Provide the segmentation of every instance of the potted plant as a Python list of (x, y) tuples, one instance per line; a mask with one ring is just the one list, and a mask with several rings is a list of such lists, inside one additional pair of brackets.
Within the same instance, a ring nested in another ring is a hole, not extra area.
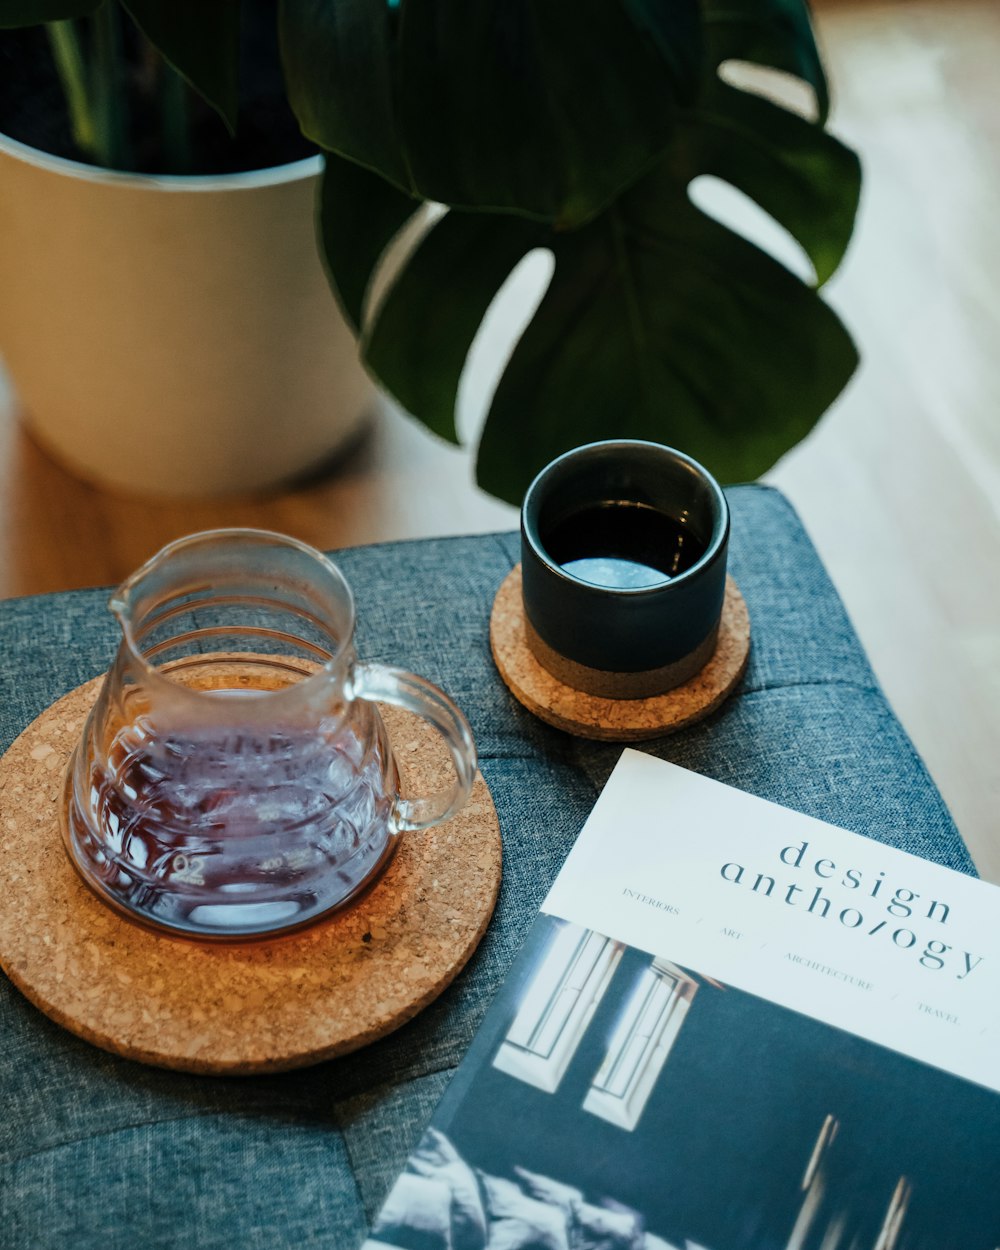
[[(339, 448), (356, 430), (374, 392), (359, 363), (352, 334), (332, 301), (315, 242), (314, 205), (323, 159), (301, 136), (284, 98), (271, 4), (233, 0), (4, 0), (0, 14), (0, 106), (0, 347), (32, 431), (59, 458), (86, 477), (133, 492), (180, 495), (260, 490), (312, 468)], [(256, 93), (237, 92), (241, 67)]]
[[(428, 429), (456, 442), (455, 404), (466, 358), (495, 294), (524, 256), (543, 249), (555, 262), (551, 281), (499, 379), (479, 446), (476, 477), (485, 490), (517, 503), (536, 469), (567, 448), (608, 435), (650, 438), (679, 446), (728, 480), (756, 476), (808, 431), (850, 378), (858, 359), (851, 338), (817, 290), (835, 270), (850, 240), (860, 189), (858, 158), (827, 131), (828, 91), (805, 0), (583, 0), (570, 8), (560, 0), (279, 0), (277, 15), (286, 88), (301, 129), (326, 154), (320, 216), (325, 257), (339, 304), (357, 334), (367, 369)], [(241, 0), (121, 0), (176, 67), (225, 114), (223, 65)], [(693, 205), (688, 188), (704, 173), (724, 179), (753, 199), (797, 240), (815, 271), (809, 283)], [(811, 89), (816, 109), (809, 119), (737, 84), (731, 71), (743, 63), (791, 74)], [(15, 15), (107, 9), (119, 0), (7, 0)], [(295, 323), (308, 355), (319, 352), (325, 335)], [(391, 279), (382, 299), (370, 298), (389, 256)], [(213, 393), (211, 376), (193, 377), (189, 393)], [(400, 259), (396, 240), (409, 230), (420, 237)], [(431, 227), (414, 231), (429, 204), (439, 206)]]
[[(496, 292), (525, 254), (544, 248), (555, 259), (551, 282), (498, 380), (479, 446), (476, 477), (486, 490), (515, 503), (538, 468), (570, 447), (603, 437), (643, 437), (677, 445), (729, 481), (755, 477), (806, 434), (847, 382), (858, 361), (850, 336), (817, 292), (841, 260), (851, 235), (861, 187), (857, 156), (827, 132), (828, 91), (805, 0), (469, 0), (280, 1), (279, 17), (286, 84), (303, 131), (327, 152), (321, 215), (326, 256), (340, 304), (357, 331), (368, 369), (410, 412), (443, 438), (456, 441), (455, 406), (466, 356)], [(772, 257), (695, 207), (688, 190), (699, 174), (720, 177), (753, 199), (796, 240), (813, 266), (814, 282), (803, 282)], [(388, 292), (375, 304), (365, 296), (394, 237), (429, 201), (448, 207), (398, 265)], [(792, 75), (811, 90), (815, 115), (806, 118), (736, 83), (746, 64)]]

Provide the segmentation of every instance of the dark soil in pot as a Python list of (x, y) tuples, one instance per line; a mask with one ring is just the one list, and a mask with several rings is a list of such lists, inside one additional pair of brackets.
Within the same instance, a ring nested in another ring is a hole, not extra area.
[[(191, 161), (183, 171), (171, 167), (162, 150), (159, 137), (160, 123), (155, 98), (144, 88), (153, 69), (148, 46), (128, 19), (122, 24), (128, 61), (130, 136), (133, 155), (132, 172), (155, 173), (219, 174), (265, 168), (289, 163), (314, 154), (317, 149), (302, 136), (285, 97), (277, 44), (274, 3), (244, 4), (240, 75), (240, 112), (236, 137), (231, 137), (217, 113), (192, 91), (187, 91)], [(50, 154), (93, 164), (74, 142), (66, 104), (44, 28), (0, 31), (0, 133)]]

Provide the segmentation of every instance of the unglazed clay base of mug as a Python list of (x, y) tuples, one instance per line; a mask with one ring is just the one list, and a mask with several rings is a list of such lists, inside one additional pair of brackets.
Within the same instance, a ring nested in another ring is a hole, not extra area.
[[(479, 775), (467, 806), (447, 823), (419, 834), (404, 834), (397, 854), (366, 894), (326, 920), (282, 938), (234, 944), (203, 943), (160, 935), (120, 916), (85, 887), (64, 851), (58, 816), (65, 766), (101, 684), (99, 678), (67, 694), (39, 716), (17, 739), (0, 763), (0, 966), (23, 994), (57, 1023), (102, 1048), (140, 1062), (196, 1073), (246, 1075), (301, 1067), (354, 1050), (391, 1032), (435, 999), (456, 976), (478, 945), (494, 908), (501, 876), (501, 838), (489, 789)], [(425, 793), (445, 786), (452, 767), (436, 733), (424, 722), (392, 708), (381, 708), (401, 774), (403, 793)]]
[(746, 669), (750, 646), (750, 624), (747, 606), (732, 577), (727, 577), (725, 598), (715, 651), (702, 670), (684, 684), (662, 694), (644, 698), (613, 699), (585, 693), (563, 683), (541, 665), (528, 646), (521, 593), (521, 568), (518, 564), (505, 579), (496, 595), (491, 616), (490, 634), (493, 657), (502, 678), (519, 702), (544, 722), (579, 737), (611, 741), (637, 741), (663, 736), (695, 723), (717, 709), (737, 685)]

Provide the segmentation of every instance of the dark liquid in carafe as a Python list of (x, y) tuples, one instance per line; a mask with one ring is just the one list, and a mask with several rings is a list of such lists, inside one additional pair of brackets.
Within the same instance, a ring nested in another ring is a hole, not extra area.
[(690, 569), (705, 553), (706, 545), (689, 525), (647, 504), (621, 501), (610, 501), (587, 506), (565, 516), (543, 532), (542, 540), (549, 555), (564, 571), (588, 583), (613, 589), (633, 589), (664, 583)]

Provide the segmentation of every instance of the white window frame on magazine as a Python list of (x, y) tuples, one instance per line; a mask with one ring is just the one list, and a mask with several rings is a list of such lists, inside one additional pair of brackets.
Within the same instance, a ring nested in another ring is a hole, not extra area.
[(675, 965), (662, 958), (654, 958), (638, 979), (612, 1035), (605, 1058), (584, 1100), (583, 1109), (627, 1130), (634, 1129), (678, 1035), (698, 986), (696, 982)]
[(495, 1068), (549, 1093), (556, 1091), (621, 959), (623, 945), (580, 925), (565, 923), (559, 929), (533, 976), (512, 1023), (493, 1061)]

